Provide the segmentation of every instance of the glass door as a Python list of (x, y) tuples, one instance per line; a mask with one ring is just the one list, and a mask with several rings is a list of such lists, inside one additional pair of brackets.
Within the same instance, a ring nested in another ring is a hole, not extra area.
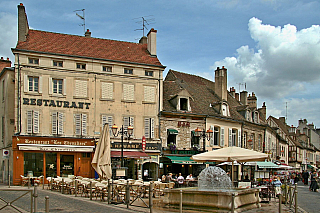
[(61, 177), (68, 177), (68, 175), (74, 175), (74, 155), (60, 155), (60, 173)]

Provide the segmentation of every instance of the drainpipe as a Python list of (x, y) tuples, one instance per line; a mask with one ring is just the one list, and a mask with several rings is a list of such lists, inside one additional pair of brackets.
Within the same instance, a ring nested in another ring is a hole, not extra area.
[(17, 116), (18, 120), (17, 122), (19, 126), (18, 129), (17, 135), (19, 135), (21, 132), (21, 79), (20, 66), (19, 53), (17, 54), (18, 56), (18, 89), (17, 87), (18, 91), (18, 99), (17, 103), (18, 101), (18, 105)]

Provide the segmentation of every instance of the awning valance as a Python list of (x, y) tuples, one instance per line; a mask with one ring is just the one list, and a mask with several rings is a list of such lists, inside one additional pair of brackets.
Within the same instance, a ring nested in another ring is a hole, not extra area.
[[(145, 159), (150, 159), (150, 156), (143, 152), (137, 151), (123, 151), (123, 156), (124, 158), (128, 158)], [(111, 157), (121, 157), (121, 151), (111, 151)]]
[(271, 162), (256, 162), (257, 166), (261, 169), (262, 168), (279, 168), (279, 166)]
[(167, 133), (170, 134), (178, 134), (178, 131), (174, 129), (167, 129)]
[(168, 158), (173, 162), (171, 163), (178, 164), (202, 164), (204, 163), (197, 162), (191, 159), (190, 160), (190, 156), (165, 156)]

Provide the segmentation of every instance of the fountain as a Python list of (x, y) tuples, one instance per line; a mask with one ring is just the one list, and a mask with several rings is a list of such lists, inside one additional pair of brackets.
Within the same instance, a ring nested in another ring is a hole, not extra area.
[(165, 196), (164, 203), (171, 205), (180, 205), (180, 194), (182, 191), (182, 203), (184, 208), (210, 210), (222, 212), (225, 211), (236, 210), (236, 212), (241, 212), (239, 211), (260, 207), (259, 189), (252, 188), (244, 189), (233, 188), (232, 183), (229, 177), (224, 170), (219, 167), (208, 167), (201, 171), (198, 177), (198, 187), (177, 188), (165, 191)]

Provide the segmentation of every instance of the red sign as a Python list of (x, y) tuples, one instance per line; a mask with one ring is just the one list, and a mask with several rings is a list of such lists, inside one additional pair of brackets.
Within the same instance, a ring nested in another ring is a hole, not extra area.
[(142, 138), (142, 151), (145, 151), (146, 145), (146, 139), (144, 135)]

